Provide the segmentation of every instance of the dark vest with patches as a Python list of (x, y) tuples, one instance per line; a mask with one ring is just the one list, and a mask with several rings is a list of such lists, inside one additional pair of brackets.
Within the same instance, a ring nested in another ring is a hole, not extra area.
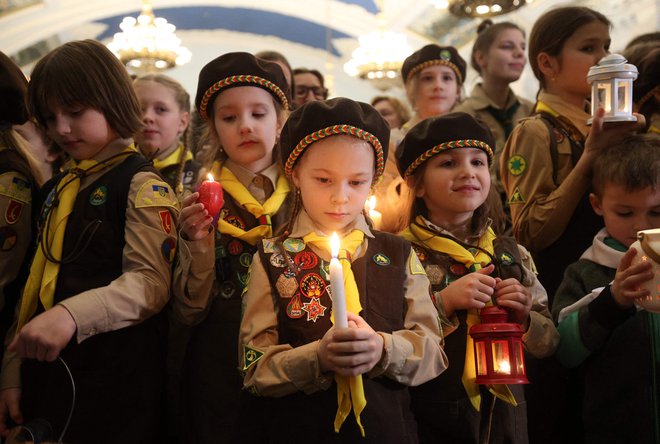
[[(158, 442), (162, 427), (162, 414), (166, 325), (164, 316), (156, 315), (136, 325), (96, 335), (78, 344), (75, 335), (60, 355), (71, 370), (76, 386), (76, 404), (70, 428), (64, 440), (68, 442)], [(131, 180), (136, 173), (142, 171), (155, 171), (141, 155), (134, 154), (103, 174), (78, 194), (66, 228), (63, 247), (63, 262), (60, 267), (55, 294), (55, 303), (90, 289), (106, 286), (122, 274), (126, 206)], [(58, 437), (69, 411), (71, 386), (60, 362), (46, 363), (28, 360), (22, 364), (22, 375), (24, 386), (22, 405), (26, 418), (45, 417), (52, 425)], [(65, 175), (61, 174), (46, 183), (43, 191), (49, 196), (44, 204), (44, 211), (48, 210), (51, 192)], [(132, 393), (137, 397), (128, 403), (118, 394)], [(103, 434), (110, 426), (113, 435)], [(39, 302), (38, 313), (44, 310)]]
[[(29, 273), (29, 268), (34, 248), (34, 241), (32, 240), (22, 261), (22, 265), (15, 279), (7, 284), (4, 289), (4, 304), (0, 312), (0, 334), (3, 339), (14, 320), (16, 306), (21, 294), (22, 288), (27, 280)], [(17, 172), (23, 175), (27, 179), (28, 184), (31, 188), (32, 202), (30, 206), (32, 214), (31, 221), (31, 234), (36, 233), (36, 209), (35, 200), (38, 192), (36, 184), (28, 163), (25, 159), (12, 149), (7, 148), (5, 149), (0, 149), (0, 174), (11, 172)], [(35, 235), (31, 235), (33, 240)], [(4, 353), (4, 346), (2, 349)]]
[[(215, 252), (216, 282), (216, 296), (225, 299), (239, 299), (246, 284), (247, 272), (253, 255), (257, 250), (256, 246), (252, 246), (248, 243), (228, 235), (220, 234), (216, 229)], [(259, 222), (255, 217), (236, 202), (229, 194), (225, 193), (225, 201), (220, 215), (225, 221), (246, 231), (258, 226)], [(272, 220), (273, 232), (286, 223), (288, 214), (288, 197)]]
[[(337, 405), (336, 384), (325, 390), (308, 395), (301, 392), (281, 398), (265, 399), (271, 406), (268, 417), (270, 442), (365, 443), (417, 443), (415, 424), (410, 411), (408, 388), (384, 376), (372, 379), (363, 374), (364, 387), (367, 405), (361, 416), (366, 433), (365, 440), (360, 435), (352, 412), (344, 423), (339, 434), (335, 434), (333, 426)], [(290, 247), (292, 241), (288, 239), (266, 252), (262, 243), (259, 247), (259, 253), (273, 288), (278, 320), (279, 341), (296, 347), (321, 339), (332, 325), (330, 319), (332, 303), (328, 290), (329, 282), (328, 262), (322, 260), (307, 245), (300, 251)], [(403, 292), (410, 247), (407, 241), (387, 233), (374, 232), (375, 238), (369, 238), (366, 254), (351, 263), (363, 309), (360, 314), (374, 330), (388, 333), (405, 328), (404, 321), (407, 308)], [(390, 259), (388, 265), (379, 265), (374, 258), (379, 253)], [(299, 312), (297, 299), (301, 301)]]
[[(458, 328), (446, 337), (444, 349), (449, 361), (448, 369), (431, 381), (411, 389), (414, 412), (420, 426), (420, 442), (431, 442), (445, 438), (449, 442), (476, 443), (481, 442), (481, 431), (490, 408), (492, 397), (485, 389), (481, 390), (482, 399), (481, 412), (476, 412), (471, 405), (461, 381), (465, 361), (467, 329), (467, 310), (456, 310), (459, 323)], [(510, 385), (509, 387), (519, 404), (517, 408), (498, 400), (495, 408), (490, 442), (527, 442), (524, 392), (521, 385)], [(431, 250), (417, 244), (412, 245), (426, 271), (434, 294), (446, 288), (449, 284), (471, 272), (461, 263), (456, 261), (446, 254)], [(516, 240), (510, 237), (500, 236), (493, 241), (494, 253), (492, 262), (496, 267), (490, 276), (504, 279), (515, 278), (522, 283), (525, 279), (525, 274)]]

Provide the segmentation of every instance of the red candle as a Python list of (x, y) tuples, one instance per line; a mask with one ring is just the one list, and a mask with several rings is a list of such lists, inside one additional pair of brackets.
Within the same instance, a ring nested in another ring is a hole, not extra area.
[(199, 193), (198, 202), (202, 203), (209, 214), (214, 219), (221, 209), (224, 202), (223, 197), (223, 190), (220, 182), (215, 181), (210, 172), (207, 176), (208, 180), (203, 181), (198, 191)]

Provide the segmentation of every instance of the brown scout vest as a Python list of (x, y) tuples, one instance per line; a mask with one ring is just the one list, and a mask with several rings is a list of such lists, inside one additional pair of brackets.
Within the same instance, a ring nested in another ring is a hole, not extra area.
[[(385, 443), (400, 443), (417, 442), (415, 425), (409, 406), (408, 388), (382, 375), (373, 379), (363, 374), (364, 387), (367, 405), (361, 416), (366, 433), (366, 440), (360, 436), (352, 412), (337, 435), (332, 429), (337, 407), (336, 386), (311, 394), (299, 393), (267, 401), (272, 403), (269, 436), (276, 442), (304, 442), (304, 437), (316, 443), (334, 442)], [(279, 343), (296, 347), (321, 339), (332, 325), (330, 319), (332, 303), (329, 293), (329, 263), (321, 259), (300, 239), (268, 240), (259, 245), (260, 258), (268, 274), (273, 291), (278, 319)], [(405, 329), (404, 320), (407, 307), (403, 291), (411, 245), (401, 238), (384, 232), (374, 232), (375, 238), (369, 238), (366, 254), (351, 263), (363, 308), (360, 314), (374, 330), (387, 333)]]

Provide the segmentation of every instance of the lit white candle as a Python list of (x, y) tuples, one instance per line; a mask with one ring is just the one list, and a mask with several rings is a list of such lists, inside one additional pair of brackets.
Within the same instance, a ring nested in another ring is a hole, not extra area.
[(368, 211), (369, 217), (371, 220), (375, 229), (380, 229), (381, 224), (382, 220), (382, 214), (375, 210), (376, 204), (376, 197), (372, 194), (367, 201)]
[(329, 267), (334, 319), (336, 327), (348, 328), (345, 292), (344, 287), (343, 270), (338, 258), (340, 246), (340, 242), (336, 233), (333, 233), (330, 240), (332, 256)]

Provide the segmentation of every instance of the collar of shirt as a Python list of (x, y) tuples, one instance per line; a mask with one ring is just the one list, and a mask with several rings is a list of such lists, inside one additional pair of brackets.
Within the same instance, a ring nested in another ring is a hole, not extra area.
[(507, 110), (512, 106), (519, 102), (518, 98), (509, 86), (508, 89), (507, 99), (504, 108), (499, 108), (499, 106), (492, 101), (490, 97), (488, 97), (481, 83), (477, 83), (474, 87), (469, 98), (467, 100), (471, 101), (475, 110), (479, 110), (484, 109), (490, 106), (496, 109), (500, 109)]
[[(132, 138), (119, 138), (112, 141), (98, 152), (92, 159), (101, 162), (102, 162), (122, 152), (129, 146), (134, 143)], [(106, 168), (103, 168), (89, 174), (82, 178), (80, 190), (84, 189), (90, 184), (96, 180), (99, 176), (114, 168), (123, 162), (117, 162)], [(73, 162), (72, 164), (69, 166), (73, 166)]]
[(279, 177), (280, 171), (278, 164), (272, 164), (257, 174), (228, 159), (222, 164), (232, 172), (243, 186), (262, 204), (267, 198), (265, 191), (267, 186), (264, 182), (264, 178), (271, 182), (271, 191), (275, 189)]
[(591, 128), (587, 124), (587, 120), (591, 117), (590, 114), (585, 111), (587, 104), (585, 100), (585, 108), (580, 108), (567, 103), (558, 96), (542, 90), (538, 96), (538, 101), (542, 101), (561, 116), (569, 120), (585, 138)]

